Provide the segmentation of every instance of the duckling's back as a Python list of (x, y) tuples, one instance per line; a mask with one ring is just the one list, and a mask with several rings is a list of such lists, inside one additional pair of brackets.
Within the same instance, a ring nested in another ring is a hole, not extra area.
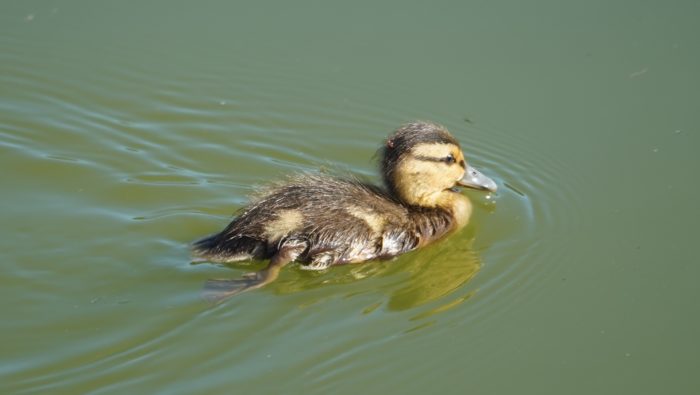
[(348, 180), (319, 175), (305, 175), (294, 178), (288, 183), (273, 187), (248, 206), (221, 232), (196, 242), (194, 251), (202, 258), (215, 261), (238, 261), (250, 259), (265, 259), (273, 256), (285, 245), (291, 243), (303, 246), (304, 250), (297, 259), (308, 269), (322, 269), (332, 265), (390, 257), (413, 249), (431, 239), (439, 237), (451, 228), (451, 215), (444, 210), (412, 208), (402, 204), (377, 187), (354, 180)]

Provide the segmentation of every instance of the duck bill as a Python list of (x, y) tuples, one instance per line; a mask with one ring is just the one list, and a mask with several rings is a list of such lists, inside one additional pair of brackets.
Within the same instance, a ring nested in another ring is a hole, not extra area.
[(495, 192), (497, 189), (497, 184), (490, 178), (484, 175), (479, 171), (470, 166), (467, 166), (464, 177), (458, 181), (458, 185), (469, 188), (486, 191)]

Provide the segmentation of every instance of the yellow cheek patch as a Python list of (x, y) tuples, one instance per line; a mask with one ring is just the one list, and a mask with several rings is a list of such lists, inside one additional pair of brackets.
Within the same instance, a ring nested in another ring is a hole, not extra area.
[(394, 181), (397, 184), (408, 184), (417, 187), (423, 186), (429, 188), (433, 188), (437, 190), (448, 188), (453, 186), (455, 182), (463, 177), (465, 171), (459, 164), (460, 159), (455, 155), (456, 163), (450, 165), (441, 162), (429, 161), (408, 157), (398, 166)]
[[(432, 143), (430, 144), (420, 144), (411, 149), (409, 154), (405, 155), (394, 171), (393, 182), (399, 195), (406, 202), (427, 207), (434, 207), (443, 204), (444, 194), (447, 189), (451, 188), (463, 177), (464, 169), (461, 164), (464, 159), (464, 155), (456, 144)], [(454, 156), (455, 162), (451, 164), (443, 160), (450, 155)]]
[(277, 240), (292, 233), (300, 228), (303, 222), (303, 215), (297, 210), (284, 210), (278, 213), (276, 219), (270, 222), (265, 226), (264, 231), (265, 236), (272, 240)]
[(425, 176), (431, 174), (435, 174), (436, 176), (442, 173), (444, 174), (447, 169), (447, 167), (442, 163), (422, 160), (409, 157), (400, 164), (398, 168), (399, 173), (403, 173), (403, 175), (416, 175), (420, 174)]

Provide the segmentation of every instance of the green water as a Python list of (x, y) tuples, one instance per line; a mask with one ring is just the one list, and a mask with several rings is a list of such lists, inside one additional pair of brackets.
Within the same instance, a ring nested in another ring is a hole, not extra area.
[[(4, 1), (0, 7), (0, 152), (2, 269), (0, 273), (0, 394), (104, 394), (283, 393), (352, 394), (691, 394), (699, 390), (700, 323), (697, 250), (700, 88), (700, 3), (693, 1), (370, 2), (108, 1)], [(462, 143), (470, 162), (499, 183), (495, 196), (469, 192), (476, 210), (468, 228), (443, 242), (392, 261), (342, 267), (314, 274), (289, 266), (276, 283), (213, 308), (200, 299), (201, 286), (207, 278), (240, 276), (252, 267), (191, 263), (188, 243), (223, 227), (256, 186), (298, 171), (326, 168), (378, 181), (372, 157), (384, 137), (401, 123), (417, 118), (445, 124)]]

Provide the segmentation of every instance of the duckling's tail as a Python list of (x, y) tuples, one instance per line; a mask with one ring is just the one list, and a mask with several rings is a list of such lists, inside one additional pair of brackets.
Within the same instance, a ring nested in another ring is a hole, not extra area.
[(193, 242), (191, 246), (191, 250), (194, 261), (198, 262), (207, 261), (217, 261), (222, 260), (222, 244), (220, 241), (219, 234), (214, 234)]
[(192, 249), (195, 254), (200, 255), (206, 255), (210, 253), (216, 249), (217, 245), (220, 245), (219, 238), (219, 234), (214, 234), (201, 239), (196, 241), (192, 243)]
[(265, 258), (265, 245), (259, 241), (248, 237), (240, 237), (228, 238), (220, 233), (203, 238), (192, 243), (192, 254), (199, 260), (204, 260), (216, 262), (234, 262), (252, 259)]

